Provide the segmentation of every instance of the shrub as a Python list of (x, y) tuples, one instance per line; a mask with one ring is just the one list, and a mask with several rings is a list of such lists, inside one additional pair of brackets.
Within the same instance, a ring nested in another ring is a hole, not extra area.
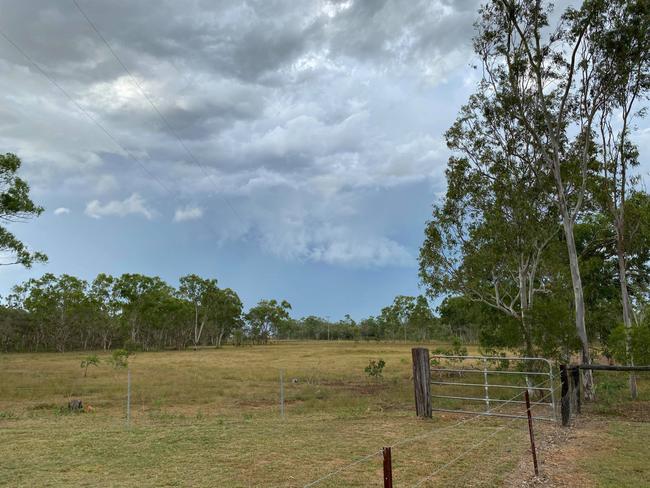
[[(452, 342), (451, 348), (437, 348), (432, 351), (434, 355), (453, 356), (467, 356), (467, 348), (464, 346), (459, 338), (455, 337)], [(448, 363), (455, 363), (463, 361), (461, 358), (443, 358)], [(441, 365), (441, 360), (434, 357), (431, 361), (431, 365)]]
[(117, 369), (120, 368), (124, 368), (128, 366), (128, 359), (131, 354), (130, 352), (124, 349), (117, 349), (111, 352), (111, 356), (109, 360), (113, 367)]
[(376, 360), (370, 360), (368, 365), (364, 370), (367, 375), (371, 377), (378, 378), (382, 377), (383, 369), (386, 363), (383, 359)]

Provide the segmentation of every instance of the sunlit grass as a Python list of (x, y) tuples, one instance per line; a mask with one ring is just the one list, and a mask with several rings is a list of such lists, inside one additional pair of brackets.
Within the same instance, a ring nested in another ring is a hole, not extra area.
[[(0, 486), (214, 486), (235, 487), (302, 486), (369, 453), (411, 437), (429, 433), (423, 440), (405, 444), (393, 450), (395, 485), (410, 486), (479, 441), (493, 434), (483, 445), (444, 470), (422, 486), (499, 486), (527, 449), (526, 422), (480, 417), (464, 425), (440, 431), (463, 419), (455, 414), (436, 414), (433, 420), (423, 421), (414, 417), (410, 343), (286, 343), (264, 346), (136, 354), (131, 360), (132, 387), (131, 426), (125, 427), (126, 371), (108, 366), (106, 353), (98, 353), (103, 363), (84, 378), (79, 363), (86, 353), (0, 355)], [(323, 482), (320, 486), (378, 486), (381, 481), (381, 460), (378, 455)], [(383, 379), (371, 379), (363, 372), (370, 359), (386, 360)], [(94, 409), (91, 413), (70, 414), (66, 407), (69, 398), (80, 398)], [(285, 380), (286, 418), (279, 418), (279, 373), (282, 368)]]

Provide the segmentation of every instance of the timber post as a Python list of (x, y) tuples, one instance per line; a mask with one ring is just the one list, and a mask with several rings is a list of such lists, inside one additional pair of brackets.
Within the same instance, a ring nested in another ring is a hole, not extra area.
[(572, 393), (573, 400), (572, 405), (575, 409), (576, 414), (581, 414), (581, 392), (580, 369), (578, 366), (573, 366), (570, 371), (571, 371)]
[(568, 426), (570, 421), (571, 413), (571, 401), (569, 393), (569, 381), (567, 371), (567, 366), (561, 363), (560, 368), (561, 392), (561, 408), (562, 426)]
[(383, 455), (383, 472), (384, 488), (393, 488), (392, 464), (392, 460), (391, 447), (384, 447), (382, 451)]
[(416, 415), (425, 418), (432, 418), (431, 388), (431, 374), (430, 367), (429, 350), (425, 348), (412, 348), (413, 373), (414, 389), (415, 397)]

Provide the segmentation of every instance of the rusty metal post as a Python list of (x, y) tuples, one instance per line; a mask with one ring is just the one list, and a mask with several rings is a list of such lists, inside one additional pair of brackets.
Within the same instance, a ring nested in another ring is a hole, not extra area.
[(533, 461), (534, 469), (535, 476), (539, 476), (538, 466), (536, 453), (536, 449), (531, 411), (530, 406), (530, 399), (528, 389), (525, 392), (525, 397), (527, 412), (529, 432), (531, 445), (531, 449)]
[(567, 366), (563, 364), (560, 367), (561, 393), (561, 406), (562, 426), (568, 426), (570, 421), (571, 413), (571, 406), (569, 392), (569, 383), (567, 371)]
[(391, 447), (383, 447), (383, 466), (384, 484), (384, 488), (393, 488), (392, 470), (392, 466)]

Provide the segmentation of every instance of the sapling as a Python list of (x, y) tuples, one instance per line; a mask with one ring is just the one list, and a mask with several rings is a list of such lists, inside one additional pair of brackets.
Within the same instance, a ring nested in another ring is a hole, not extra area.
[(88, 376), (87, 375), (88, 367), (92, 365), (96, 367), (100, 364), (100, 360), (97, 355), (90, 355), (88, 356), (87, 356), (81, 361), (80, 366), (84, 371), (84, 377)]

